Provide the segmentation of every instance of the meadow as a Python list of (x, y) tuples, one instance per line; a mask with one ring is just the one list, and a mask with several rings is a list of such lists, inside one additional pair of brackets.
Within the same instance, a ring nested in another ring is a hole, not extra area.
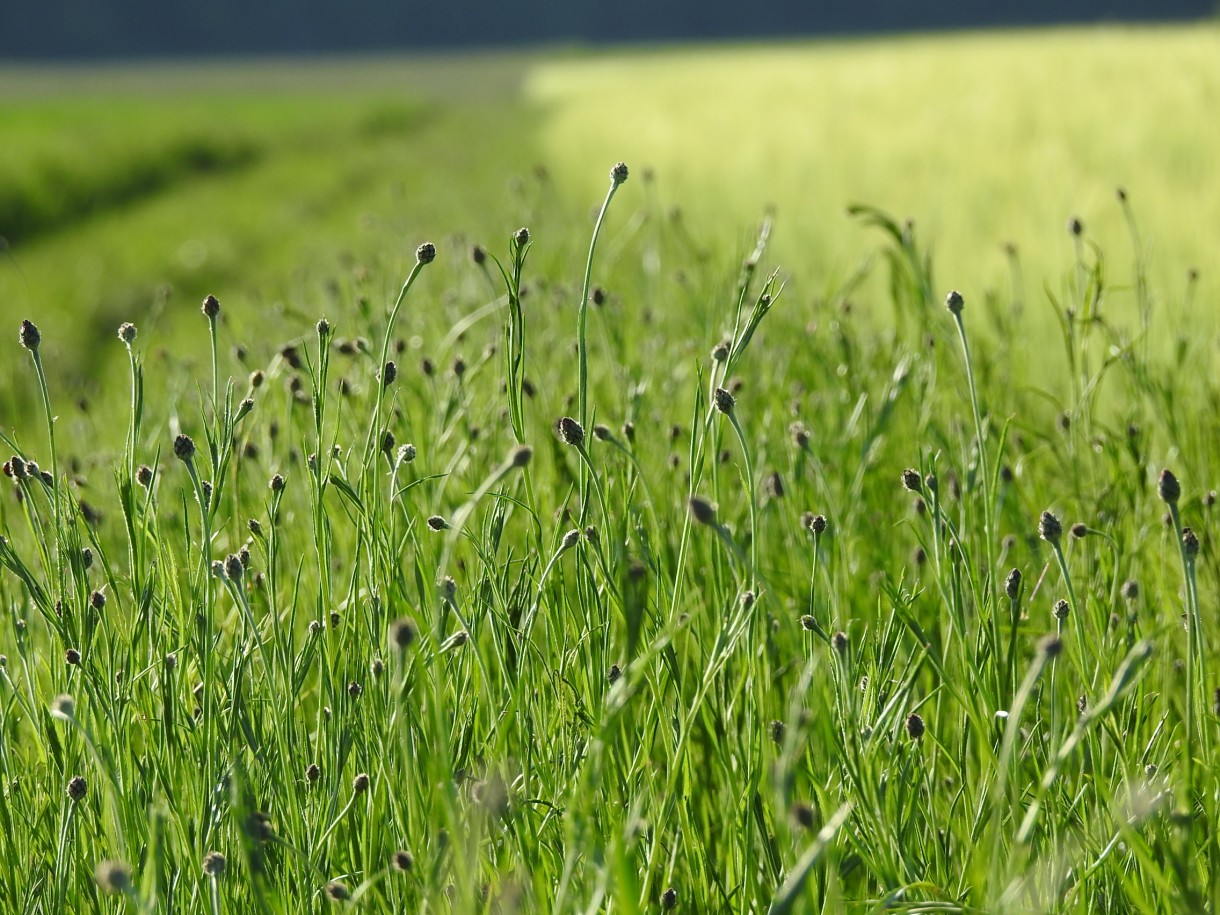
[(1215, 278), (1220, 191), (1207, 178), (1219, 139), (1220, 33), (1199, 27), (919, 37), (830, 44), (125, 68), (1, 69), (0, 313), (9, 326), (0, 371), (0, 612), (0, 898), (5, 912), (1156, 912), (1215, 911), (1220, 894), (1216, 512)]

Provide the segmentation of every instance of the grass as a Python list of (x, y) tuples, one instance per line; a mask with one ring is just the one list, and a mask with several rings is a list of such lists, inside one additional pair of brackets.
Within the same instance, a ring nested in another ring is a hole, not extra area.
[[(577, 148), (547, 156), (548, 173), (504, 187), (555, 136), (570, 113), (482, 100), (393, 102), (411, 116), (385, 135), (359, 133), (379, 95), (311, 147), (289, 142), (325, 105), (276, 130), (251, 116), (263, 155), (224, 174), (191, 175), (13, 247), (29, 289), (74, 288), (91, 245), (104, 281), (93, 321), (64, 306), (13, 312), (1, 400), (8, 495), (0, 501), (0, 896), (12, 912), (641, 911), (1179, 912), (1216, 907), (1216, 640), (1207, 611), (1216, 596), (1213, 339), (1205, 324), (1179, 329), (1169, 318), (1194, 310), (1177, 248), (1130, 246), (1149, 237), (1140, 196), (1110, 204), (1129, 237), (1111, 248), (1054, 220), (1040, 273), (1029, 265), (947, 296), (982, 254), (936, 255), (883, 209), (856, 209), (858, 273), (778, 258), (804, 243), (783, 213), (746, 237), (736, 189), (711, 181), (682, 205), (699, 219), (670, 217), (663, 168), (616, 185)], [(152, 309), (118, 285), (160, 282), (186, 221), (208, 251)]]

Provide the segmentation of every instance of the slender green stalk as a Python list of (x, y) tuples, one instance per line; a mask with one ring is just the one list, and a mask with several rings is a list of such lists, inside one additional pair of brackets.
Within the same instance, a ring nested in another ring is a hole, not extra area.
[(578, 311), (577, 345), (578, 353), (578, 418), (582, 427), (588, 427), (589, 419), (587, 387), (588, 383), (587, 318), (594, 256), (602, 225), (609, 206), (618, 188), (628, 178), (628, 167), (620, 162), (610, 172), (610, 186), (596, 219), (586, 262)]

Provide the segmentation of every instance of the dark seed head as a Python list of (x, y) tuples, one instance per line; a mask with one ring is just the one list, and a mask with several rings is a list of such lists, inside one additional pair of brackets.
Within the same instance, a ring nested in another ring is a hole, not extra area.
[(904, 487), (911, 492), (919, 493), (922, 489), (922, 481), (919, 472), (914, 469), (908, 468), (902, 472), (901, 478)]
[(353, 779), (352, 786), (354, 794), (363, 794), (368, 790), (370, 783), (370, 776), (366, 773), (358, 773)]
[(273, 475), (269, 482), (269, 487), (272, 492), (277, 494), (283, 492), (286, 484), (283, 476), (277, 473)]
[(1073, 539), (1083, 539), (1089, 534), (1089, 528), (1084, 523), (1078, 522), (1071, 525), (1070, 529), (1070, 534)]
[(1169, 504), (1174, 504), (1178, 502), (1181, 492), (1180, 484), (1174, 474), (1169, 469), (1163, 469), (1159, 475), (1158, 484), (1158, 495), (1165, 502)]
[(820, 514), (816, 514), (813, 518), (810, 524), (810, 530), (816, 535), (820, 535), (826, 531), (828, 523), (826, 517)]
[(395, 621), (390, 625), (389, 634), (391, 643), (396, 647), (402, 650), (407, 649), (417, 638), (418, 630), (415, 624), (411, 619), (404, 617)]
[(676, 908), (678, 903), (678, 897), (675, 888), (671, 886), (666, 889), (662, 894), (660, 899), (661, 905), (663, 910), (672, 910)]
[(176, 457), (185, 462), (191, 461), (195, 454), (195, 445), (192, 439), (188, 435), (180, 434), (175, 438), (173, 449)]
[(782, 743), (786, 732), (786, 726), (783, 721), (776, 719), (770, 722), (768, 729), (769, 736), (773, 742), (777, 744)]
[(727, 361), (731, 351), (731, 340), (722, 340), (712, 349), (711, 356), (714, 361), (720, 363)]
[(393, 854), (392, 859), (393, 867), (397, 870), (404, 873), (410, 871), (414, 865), (414, 859), (412, 854), (406, 850), (398, 850)]
[(105, 608), (106, 598), (103, 592), (95, 590), (90, 594), (90, 606), (95, 610), (100, 611)]
[(210, 319), (215, 319), (220, 312), (220, 303), (214, 295), (208, 294), (203, 301), (201, 309), (203, 314)]
[(37, 351), (41, 342), (41, 335), (37, 327), (30, 320), (22, 320), (19, 331), (19, 340), (21, 345), (28, 350), (32, 351)]
[(810, 830), (814, 828), (816, 824), (816, 814), (812, 806), (803, 802), (796, 802), (791, 809), (791, 816), (794, 823), (802, 829)]
[(532, 458), (533, 451), (532, 447), (525, 445), (518, 445), (512, 449), (509, 455), (509, 462), (513, 468), (523, 468), (529, 464)]
[(530, 230), (526, 227), (521, 227), (514, 233), (513, 240), (517, 244), (518, 248), (522, 248), (530, 242)]
[(1019, 569), (1013, 568), (1008, 574), (1005, 581), (1005, 591), (1010, 600), (1016, 601), (1020, 597), (1023, 576)]
[(74, 666), (78, 666), (81, 662), (82, 657), (80, 651), (75, 648), (68, 648), (65, 652), (65, 660), (68, 665)]
[(1058, 544), (1062, 532), (1062, 527), (1060, 522), (1056, 516), (1050, 511), (1044, 511), (1041, 516), (1038, 528), (1039, 536), (1044, 540), (1052, 544)]
[(417, 262), (422, 265), (430, 264), (435, 259), (436, 253), (436, 249), (434, 243), (426, 242), (418, 246), (416, 253)]
[(1070, 613), (1070, 605), (1066, 599), (1059, 599), (1054, 605), (1052, 611), (1055, 619), (1061, 621), (1067, 618)]
[(1193, 560), (1197, 557), (1200, 547), (1199, 539), (1191, 527), (1184, 527), (1182, 535), (1182, 544), (1185, 557), (1189, 560)]
[(226, 869), (227, 865), (227, 861), (224, 855), (217, 851), (211, 851), (205, 855), (202, 862), (202, 866), (204, 874), (209, 877), (216, 878), (222, 875)]
[(328, 898), (336, 902), (343, 902), (351, 899), (351, 895), (350, 891), (345, 884), (337, 881), (333, 881), (326, 884), (325, 891)]
[(617, 187), (626, 181), (629, 175), (629, 170), (627, 165), (623, 162), (619, 162), (611, 169), (610, 176), (613, 185)]
[(925, 727), (923, 719), (918, 713), (912, 712), (906, 719), (905, 725), (908, 736), (913, 740), (919, 741), (925, 733)]
[(1068, 222), (1068, 229), (1071, 235), (1075, 237), (1080, 237), (1084, 230), (1083, 222), (1077, 217), (1072, 217)]
[(1048, 635), (1041, 638), (1038, 643), (1038, 650), (1049, 659), (1053, 659), (1061, 653), (1063, 646), (1062, 642), (1056, 635)]
[(307, 782), (313, 783), (318, 781), (321, 777), (321, 770), (319, 765), (315, 763), (311, 763), (305, 770), (305, 777)]
[(1139, 595), (1139, 585), (1134, 579), (1127, 579), (1121, 587), (1121, 593), (1123, 598), (1129, 601), (1133, 601), (1137, 599)]
[(711, 526), (716, 524), (716, 510), (713, 504), (703, 496), (696, 495), (690, 497), (688, 501), (688, 509), (694, 520), (700, 524)]
[(622, 674), (620, 666), (616, 664), (613, 664), (608, 672), (607, 677), (608, 682), (612, 684), (616, 682), (621, 678)]
[(438, 532), (446, 530), (449, 526), (448, 522), (441, 515), (432, 515), (427, 520), (427, 525), (433, 532)]
[(117, 333), (120, 340), (125, 344), (129, 346), (135, 341), (137, 334), (137, 328), (133, 323), (125, 322), (118, 329)]
[(789, 434), (794, 446), (801, 450), (807, 449), (811, 436), (809, 429), (802, 422), (796, 421), (789, 425)]
[(960, 315), (964, 308), (964, 298), (956, 289), (949, 292), (946, 298), (946, 308), (954, 315)]
[(471, 259), (475, 265), (480, 266), (484, 264), (486, 257), (486, 252), (480, 245), (473, 245), (470, 250)]
[(382, 383), (383, 387), (387, 388), (393, 384), (396, 379), (398, 371), (396, 363), (392, 361), (387, 361), (382, 372)]
[(95, 869), (95, 879), (99, 887), (103, 892), (115, 894), (127, 892), (132, 886), (131, 870), (126, 865), (118, 861), (108, 860), (99, 863)]
[(849, 638), (845, 632), (841, 631), (837, 631), (832, 635), (831, 642), (832, 646), (835, 651), (840, 654), (846, 654), (850, 646)]
[(803, 629), (807, 631), (815, 631), (817, 628), (817, 623), (815, 618), (812, 615), (806, 614), (800, 617), (800, 623)]
[(234, 554), (229, 554), (224, 561), (224, 568), (226, 577), (231, 581), (235, 583), (240, 582), (244, 574), (244, 568), (238, 556)]
[(84, 799), (87, 793), (87, 783), (84, 777), (79, 775), (72, 778), (68, 783), (66, 789), (67, 796), (74, 802), (79, 802)]
[(735, 397), (724, 388), (717, 387), (714, 392), (713, 399), (715, 408), (722, 413), (730, 416), (733, 414), (735, 406)]
[(557, 433), (563, 442), (571, 446), (578, 447), (582, 445), (584, 440), (584, 429), (578, 421), (570, 417), (564, 416), (556, 424)]

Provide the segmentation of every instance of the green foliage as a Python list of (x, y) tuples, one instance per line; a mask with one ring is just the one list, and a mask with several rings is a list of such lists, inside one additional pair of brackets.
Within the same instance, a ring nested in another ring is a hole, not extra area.
[[(158, 234), (213, 231), (237, 252), (174, 274), (184, 288), (141, 310), (109, 297), (102, 331), (70, 309), (29, 310), (42, 335), (38, 350), (21, 350), (13, 310), (0, 397), (0, 440), (9, 459), (0, 505), (0, 897), (11, 912), (644, 911), (1178, 912), (1210, 907), (1217, 883), (1216, 635), (1207, 611), (1219, 584), (1212, 447), (1220, 433), (1208, 335), (1178, 331), (1163, 315), (1191, 304), (1157, 283), (1157, 261), (1074, 238), (1052, 270), (1002, 285), (940, 306), (959, 269), (881, 207), (857, 210), (871, 224), (859, 269), (810, 289), (776, 257), (783, 219), (738, 239), (739, 222), (676, 221), (639, 168), (598, 216), (609, 157), (578, 185), (540, 173), (502, 190), (529, 155), (537, 111), (471, 103), (362, 133), (366, 108), (312, 148), (262, 124), (260, 158), (227, 175), (199, 176), (13, 250), (36, 284), (52, 283), (40, 260), (148, 245), (107, 277), (159, 269)], [(439, 186), (407, 166), (443, 154), (458, 176)], [(327, 240), (356, 224), (347, 257), (323, 252)], [(1122, 200), (1123, 224), (1138, 239), (1137, 205)], [(221, 310), (205, 318), (197, 303), (214, 287)], [(495, 150), (466, 146), (494, 127)]]

